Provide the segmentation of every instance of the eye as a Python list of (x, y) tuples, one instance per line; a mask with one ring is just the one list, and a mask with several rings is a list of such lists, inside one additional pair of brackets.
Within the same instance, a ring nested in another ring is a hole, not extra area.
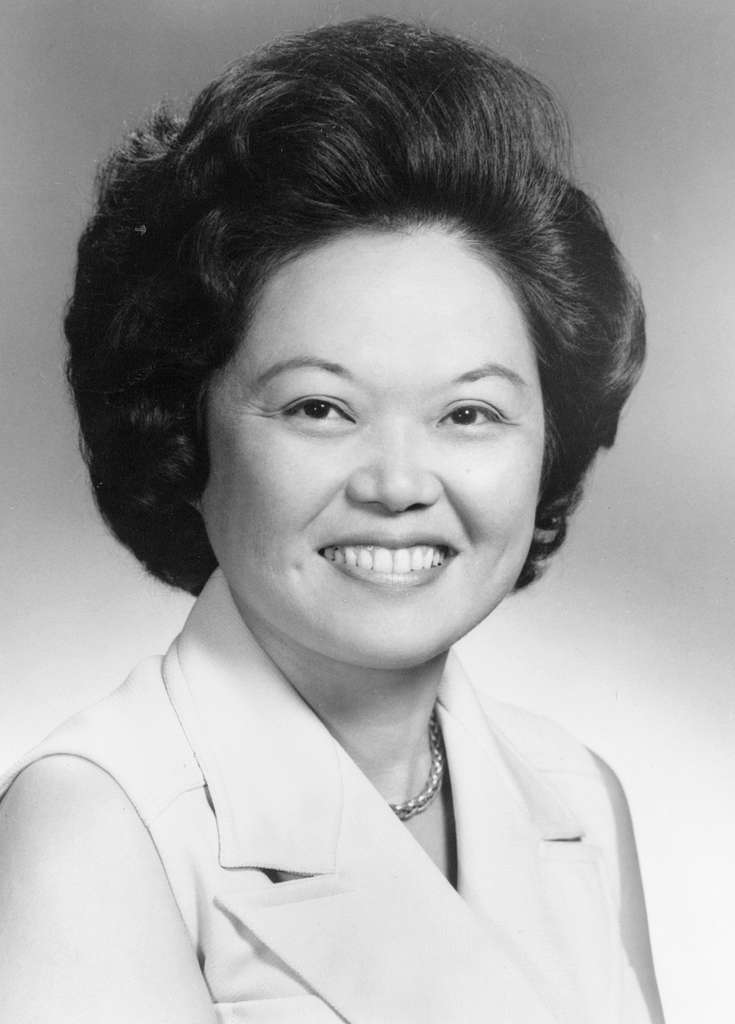
[(490, 423), (500, 423), (505, 422), (504, 416), (491, 406), (472, 404), (467, 404), (454, 407), (441, 421), (448, 422), (456, 426), (465, 427), (481, 426)]
[(284, 415), (292, 418), (307, 419), (312, 421), (343, 420), (352, 421), (345, 411), (334, 403), (322, 398), (308, 398), (295, 403), (284, 410)]

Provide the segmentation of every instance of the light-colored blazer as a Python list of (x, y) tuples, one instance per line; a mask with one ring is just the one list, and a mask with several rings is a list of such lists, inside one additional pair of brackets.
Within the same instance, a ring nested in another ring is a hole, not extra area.
[(76, 754), (97, 763), (116, 778), (137, 809), (157, 847), (221, 1021), (377, 1024), (645, 1024), (649, 1019), (622, 946), (618, 921), (619, 886), (613, 818), (595, 764), (586, 750), (550, 723), (499, 704), (483, 707), (454, 656), (450, 656), (439, 694), (439, 713), (451, 778), (458, 843), (458, 889), (452, 888), (364, 776), (257, 645), (240, 620), (223, 577), (217, 572), (198, 600), (183, 631), (164, 658), (147, 660), (114, 694), (65, 723), (0, 781), (0, 795), (26, 763), (56, 753)]

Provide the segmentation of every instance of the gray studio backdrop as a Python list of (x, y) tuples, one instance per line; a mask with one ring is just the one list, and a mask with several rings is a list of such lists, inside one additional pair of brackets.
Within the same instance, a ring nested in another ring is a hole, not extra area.
[(151, 581), (106, 534), (92, 507), (63, 382), (60, 318), (72, 277), (75, 241), (88, 210), (95, 161), (143, 111), (165, 95), (184, 103), (229, 60), (280, 32), (369, 13), (417, 16), (488, 41), (553, 84), (576, 128), (579, 176), (599, 200), (643, 287), (649, 313), (650, 356), (644, 378), (624, 418), (618, 446), (598, 463), (565, 549), (540, 585), (506, 604), (461, 645), (470, 669), (482, 670), (497, 695), (553, 716), (598, 750), (618, 770), (629, 794), (636, 825), (662, 992), (669, 1023), (725, 1020), (735, 929), (733, 872), (735, 747), (734, 661), (735, 349), (733, 342), (733, 120), (735, 21), (729, 1), (689, 3), (672, 0), (461, 0), (457, 2), (320, 3), (315, 0), (6, 0), (0, 19), (2, 266), (0, 453), (2, 463), (0, 637), (0, 765), (8, 762), (74, 708), (113, 688), (134, 662), (167, 646), (190, 602)]

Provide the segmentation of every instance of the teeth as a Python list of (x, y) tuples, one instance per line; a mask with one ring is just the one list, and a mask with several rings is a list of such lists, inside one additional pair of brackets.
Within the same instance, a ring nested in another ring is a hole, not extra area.
[(438, 549), (434, 549), (433, 554), (431, 566), (434, 567), (439, 566), (443, 564), (443, 553)]
[(394, 560), (391, 551), (385, 548), (379, 547), (375, 547), (373, 554), (372, 567), (373, 571), (383, 573), (390, 573), (394, 571), (393, 566)]
[(357, 564), (359, 568), (371, 570), (373, 569), (373, 551), (364, 547), (357, 548)]
[(428, 545), (417, 545), (409, 548), (393, 549), (370, 545), (340, 547), (334, 546), (323, 549), (324, 558), (335, 563), (383, 574), (404, 575), (408, 573), (439, 567), (445, 563), (447, 556), (447, 548)]
[(403, 574), (411, 571), (411, 554), (409, 549), (398, 549), (393, 554), (393, 572), (397, 574)]

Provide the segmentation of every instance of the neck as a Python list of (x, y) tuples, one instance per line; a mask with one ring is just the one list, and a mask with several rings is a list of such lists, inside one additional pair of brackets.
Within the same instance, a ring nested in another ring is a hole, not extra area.
[(424, 785), (430, 768), (428, 725), (447, 655), (444, 651), (424, 664), (398, 669), (377, 669), (336, 661), (318, 653), (299, 648), (292, 641), (263, 628), (261, 624), (248, 622), (251, 631), (265, 651), (380, 793), (388, 802), (399, 803), (417, 794)]

